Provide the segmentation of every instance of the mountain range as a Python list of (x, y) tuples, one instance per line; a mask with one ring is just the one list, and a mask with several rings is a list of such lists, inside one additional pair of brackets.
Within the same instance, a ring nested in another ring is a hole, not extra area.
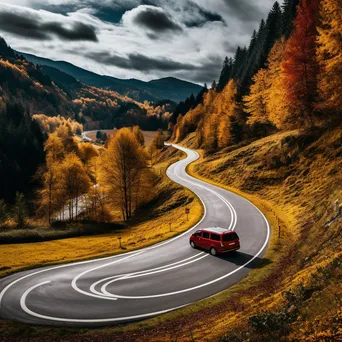
[[(135, 79), (121, 79), (109, 76), (101, 75), (89, 71), (76, 66), (68, 62), (62, 61), (56, 61), (17, 51), (18, 55), (23, 55), (27, 60), (36, 65), (52, 67), (72, 76), (79, 81), (88, 85), (109, 90), (113, 90), (117, 92), (121, 95), (127, 96), (139, 102), (147, 101), (158, 102), (165, 99), (177, 102), (183, 101), (192, 94), (196, 95), (198, 93), (203, 89), (200, 85), (185, 81), (176, 78), (170, 77), (154, 80), (147, 82)], [(46, 74), (50, 72), (45, 69)]]

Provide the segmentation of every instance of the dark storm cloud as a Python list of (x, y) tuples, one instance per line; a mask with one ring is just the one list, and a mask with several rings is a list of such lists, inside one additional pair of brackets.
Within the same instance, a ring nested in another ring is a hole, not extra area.
[(206, 22), (207, 21), (212, 22), (219, 21), (223, 22), (224, 21), (221, 15), (214, 13), (209, 12), (203, 9), (199, 8), (199, 13), (202, 15)]
[[(178, 72), (175, 76), (184, 79), (186, 79), (193, 82), (202, 84), (210, 82), (217, 80), (220, 74), (222, 67), (222, 58), (217, 55), (213, 56), (209, 56), (203, 64), (194, 68), (195, 69)], [(208, 84), (209, 86), (212, 84)]]
[(140, 26), (151, 30), (155, 32), (176, 31), (180, 31), (182, 30), (181, 26), (173, 21), (161, 8), (155, 7), (156, 8), (150, 7), (145, 7), (138, 12), (133, 19), (134, 23)]
[(173, 72), (175, 76), (184, 79), (184, 78), (197, 83), (204, 83), (218, 78), (221, 70), (222, 58), (217, 55), (207, 57), (205, 61), (200, 65), (179, 62), (166, 58), (153, 58), (139, 54), (130, 54), (126, 57), (115, 55), (105, 52), (94, 52), (89, 54), (86, 56), (100, 63), (113, 66), (124, 69), (129, 69), (137, 70), (144, 73), (148, 73), (156, 71), (158, 72), (167, 74)]
[(185, 13), (190, 13), (194, 15), (190, 16), (187, 16), (184, 23), (188, 27), (200, 27), (204, 25), (205, 23), (210, 22), (219, 22), (226, 23), (220, 14), (214, 12), (210, 12), (201, 7), (197, 4), (192, 2), (187, 2), (181, 10)]
[(98, 41), (95, 28), (92, 26), (79, 22), (73, 22), (71, 28), (66, 28), (59, 22), (50, 21), (48, 22), (41, 22), (39, 16), (34, 16), (28, 13), (22, 13), (20, 14), (4, 11), (0, 12), (0, 30), (14, 34), (22, 37), (40, 40), (47, 40), (51, 38), (50, 35), (55, 35), (64, 40), (75, 41)]
[(130, 54), (125, 57), (120, 56), (104, 52), (91, 52), (86, 56), (101, 63), (107, 65), (115, 66), (120, 68), (127, 69), (131, 69), (138, 70), (143, 72), (158, 71), (163, 71), (167, 72), (181, 70), (191, 70), (195, 68), (195, 66), (191, 64), (178, 62), (168, 58), (154, 58), (150, 57), (140, 54), (134, 53)]
[(262, 15), (258, 6), (254, 5), (252, 1), (248, 0), (223, 0), (226, 6), (227, 6), (232, 17), (235, 17), (240, 19), (244, 21), (250, 21), (255, 22), (257, 17), (259, 21), (259, 19)]

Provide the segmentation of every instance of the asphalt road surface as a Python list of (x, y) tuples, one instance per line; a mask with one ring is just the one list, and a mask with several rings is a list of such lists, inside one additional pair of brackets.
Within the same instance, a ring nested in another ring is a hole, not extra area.
[[(187, 158), (171, 165), (166, 174), (174, 181), (190, 189), (199, 196), (205, 209), (203, 218), (195, 227), (175, 238), (144, 249), (116, 256), (88, 261), (42, 268), (18, 273), (0, 280), (0, 317), (32, 324), (43, 325), (85, 327), (110, 325), (148, 318), (185, 306), (224, 290), (236, 283), (246, 276), (251, 269), (256, 267), (262, 258), (270, 238), (270, 229), (265, 217), (255, 206), (245, 199), (232, 193), (191, 177), (186, 172), (186, 166), (198, 158), (197, 152), (179, 147), (188, 154)], [(236, 254), (215, 257), (206, 252), (191, 248), (189, 244), (189, 236), (198, 229), (211, 226), (217, 226), (236, 231), (240, 237), (241, 249)]]

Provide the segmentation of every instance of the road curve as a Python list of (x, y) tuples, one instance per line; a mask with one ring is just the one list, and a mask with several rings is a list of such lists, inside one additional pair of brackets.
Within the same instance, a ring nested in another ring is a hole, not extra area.
[[(204, 207), (204, 214), (202, 219), (195, 227), (175, 238), (144, 249), (116, 256), (70, 264), (46, 267), (18, 273), (0, 280), (0, 318), (41, 325), (84, 327), (101, 326), (139, 320), (158, 315), (187, 305), (222, 291), (245, 277), (248, 273), (262, 258), (268, 243), (270, 235), (269, 225), (263, 214), (251, 203), (242, 197), (189, 176), (185, 168), (199, 157), (196, 151), (175, 146), (187, 153), (187, 158), (170, 166), (167, 171), (168, 178), (190, 189), (200, 197)], [(197, 229), (209, 226), (219, 226), (232, 230), (236, 230), (240, 237), (241, 248), (236, 254), (223, 257), (214, 257), (203, 251), (192, 249), (189, 244), (189, 236)]]

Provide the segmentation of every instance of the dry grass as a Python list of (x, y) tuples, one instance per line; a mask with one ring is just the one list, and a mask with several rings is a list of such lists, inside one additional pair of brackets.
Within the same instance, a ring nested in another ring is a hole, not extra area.
[[(154, 203), (152, 203), (150, 208), (146, 208), (143, 221), (104, 235), (79, 237), (60, 240), (32, 243), (0, 245), (0, 276), (4, 276), (17, 271), (38, 266), (68, 262), (112, 255), (142, 248), (170, 238), (179, 234), (185, 231), (198, 222), (202, 215), (202, 207), (199, 200), (195, 195), (170, 181), (165, 175), (166, 166), (170, 161), (165, 162), (161, 161), (156, 167), (157, 172), (160, 173), (162, 181), (158, 184), (160, 196)], [(188, 222), (184, 214), (186, 206), (191, 209)], [(122, 238), (122, 245), (124, 249), (120, 249), (118, 237)], [(175, 152), (166, 151), (167, 156), (171, 155)]]
[[(342, 143), (340, 129), (323, 133), (317, 132), (305, 135), (297, 131), (278, 134), (257, 141), (247, 146), (219, 152), (215, 155), (205, 157), (189, 168), (189, 172), (195, 174), (199, 177), (245, 196), (255, 204), (265, 213), (273, 228), (272, 241), (265, 256), (271, 263), (254, 270), (244, 280), (222, 293), (181, 310), (123, 328), (112, 328), (105, 331), (93, 331), (88, 334), (89, 339), (99, 339), (103, 334), (112, 338), (133, 341), (230, 341), (301, 340), (306, 341), (339, 340), (342, 335), (342, 314), (340, 309), (342, 301), (341, 274), (342, 239), (341, 234), (341, 217), (329, 227), (324, 227), (334, 214), (332, 204), (336, 199), (341, 198), (341, 176), (338, 172), (341, 168)], [(263, 322), (264, 317), (274, 319), (282, 327), (277, 331), (256, 329), (249, 323), (249, 319)], [(190, 135), (186, 142), (189, 147), (193, 139)], [(280, 227), (280, 239), (277, 235)]]
[[(271, 244), (265, 256), (270, 262), (250, 272), (249, 276), (226, 291), (188, 307), (150, 320), (125, 326), (84, 332), (69, 331), (64, 340), (109, 341), (115, 340), (130, 341), (268, 341), (278, 340), (329, 341), (337, 340), (342, 336), (341, 289), (341, 260), (342, 252), (341, 217), (328, 227), (324, 226), (334, 214), (331, 204), (338, 198), (342, 199), (341, 186), (341, 173), (342, 140), (340, 129), (328, 132), (304, 135), (297, 131), (278, 134), (257, 141), (245, 147), (229, 149), (210, 156), (205, 156), (195, 165), (188, 169), (191, 173), (243, 195), (259, 207), (266, 215), (273, 229)], [(294, 319), (283, 322), (285, 330), (271, 331), (262, 331), (252, 327), (247, 321), (254, 316), (253, 321), (262, 321), (263, 317), (272, 317), (276, 319), (294, 317)], [(46, 331), (47, 336), (54, 336), (62, 334), (61, 330)], [(37, 328), (30, 328), (30, 337), (37, 333)], [(190, 136), (185, 143), (190, 146), (194, 136)], [(292, 292), (291, 296), (283, 297), (285, 292)], [(280, 238), (278, 238), (278, 228), (280, 228)], [(172, 154), (170, 158), (179, 158)]]

